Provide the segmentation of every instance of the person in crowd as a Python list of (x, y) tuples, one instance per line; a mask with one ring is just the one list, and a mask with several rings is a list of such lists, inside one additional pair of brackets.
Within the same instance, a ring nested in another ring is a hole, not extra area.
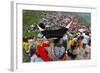
[(42, 35), (41, 33), (39, 36), (38, 34), (38, 38), (36, 42), (37, 44), (36, 51), (38, 56), (44, 61), (52, 61), (52, 59), (48, 57), (48, 52), (46, 51), (46, 47), (51, 45), (48, 43), (50, 42), (43, 42)]
[(83, 41), (83, 47), (85, 50), (86, 44), (88, 44), (89, 38), (89, 34), (87, 32), (83, 32), (82, 34), (83, 38), (82, 43)]
[(28, 53), (30, 49), (30, 46), (28, 42), (28, 38), (23, 38), (23, 51), (24, 49), (26, 53)]
[(90, 38), (88, 44), (86, 44), (85, 51), (85, 59), (90, 59), (91, 57), (91, 41)]

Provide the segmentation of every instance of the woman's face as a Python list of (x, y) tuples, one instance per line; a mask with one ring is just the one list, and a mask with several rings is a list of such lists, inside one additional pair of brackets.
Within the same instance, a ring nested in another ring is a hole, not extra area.
[(37, 38), (37, 41), (41, 43), (43, 42), (43, 39), (41, 38)]
[(77, 55), (77, 51), (78, 53), (77, 49), (75, 49), (71, 52), (75, 55)]

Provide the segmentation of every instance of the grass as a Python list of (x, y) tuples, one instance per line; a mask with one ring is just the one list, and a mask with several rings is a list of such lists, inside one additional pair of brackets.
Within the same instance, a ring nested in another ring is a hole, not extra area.
[(34, 24), (34, 25), (38, 23), (41, 18), (41, 16), (42, 12), (38, 11), (28, 10), (23, 10), (23, 37), (29, 37), (36, 36), (37, 32), (27, 32), (29, 26), (33, 24)]

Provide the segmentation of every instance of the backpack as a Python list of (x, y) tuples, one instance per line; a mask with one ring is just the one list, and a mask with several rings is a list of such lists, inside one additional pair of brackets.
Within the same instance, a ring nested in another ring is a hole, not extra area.
[(65, 53), (65, 47), (62, 45), (58, 45), (54, 46), (54, 53), (56, 57), (60, 59), (63, 58), (63, 57)]

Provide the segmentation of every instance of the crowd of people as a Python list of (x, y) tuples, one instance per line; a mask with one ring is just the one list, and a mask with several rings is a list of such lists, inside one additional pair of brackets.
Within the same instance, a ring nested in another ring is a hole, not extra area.
[[(39, 22), (37, 25), (31, 25), (28, 30), (29, 32), (36, 31), (34, 30), (38, 31), (37, 37), (23, 37), (23, 62), (40, 62), (57, 61), (78, 60), (82, 60), (91, 59), (91, 34), (90, 30), (86, 25), (86, 23), (83, 24), (81, 20), (76, 16), (69, 13), (63, 13), (59, 12), (48, 14), (44, 12), (43, 14), (44, 16)], [(35, 28), (37, 29), (34, 29)]]

